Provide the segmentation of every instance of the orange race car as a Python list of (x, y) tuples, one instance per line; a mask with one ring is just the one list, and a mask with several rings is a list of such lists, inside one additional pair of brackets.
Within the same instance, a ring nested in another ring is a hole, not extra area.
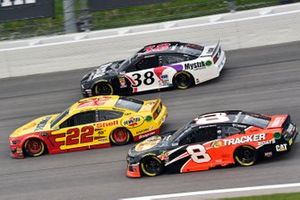
[(22, 158), (27, 155), (35, 157), (47, 153), (53, 154), (56, 153), (106, 147), (112, 144), (121, 145), (126, 144), (131, 141), (136, 141), (158, 133), (167, 115), (167, 108), (162, 104), (160, 99), (143, 101), (131, 98), (115, 96), (98, 96), (80, 100), (64, 111), (62, 113), (44, 116), (34, 120), (22, 126), (16, 130), (10, 135), (9, 140), (12, 158)]
[(289, 151), (298, 133), (296, 126), (292, 122), (290, 116), (286, 114), (276, 115), (265, 115), (234, 110), (232, 111), (223, 111), (203, 114), (196, 118), (192, 121), (175, 132), (167, 133), (162, 136), (153, 136), (141, 142), (130, 149), (127, 158), (128, 165), (127, 172), (127, 177), (141, 177), (142, 175), (153, 176), (159, 175), (163, 172), (177, 172), (181, 173), (188, 172), (206, 170), (218, 166), (224, 166), (236, 163), (243, 166), (250, 166), (254, 164), (259, 157), (270, 157), (278, 153)]

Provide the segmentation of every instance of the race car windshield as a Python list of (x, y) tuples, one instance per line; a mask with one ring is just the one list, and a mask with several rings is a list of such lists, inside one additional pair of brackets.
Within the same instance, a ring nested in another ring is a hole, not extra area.
[(179, 46), (178, 51), (181, 53), (190, 55), (198, 57), (200, 56), (204, 48), (205, 47), (199, 46), (201, 45), (189, 44), (186, 44)]
[(128, 66), (137, 58), (138, 54), (136, 54), (131, 57), (125, 60), (116, 68), (118, 71), (119, 72), (125, 71)]
[(140, 110), (143, 105), (144, 102), (139, 100), (128, 98), (122, 97), (116, 102), (115, 107), (126, 109), (127, 109), (137, 112)]
[(169, 143), (173, 143), (174, 141), (178, 141), (178, 140), (181, 136), (182, 134), (183, 136), (183, 133), (191, 129), (191, 125), (190, 127), (191, 122), (183, 126), (171, 135), (168, 140), (171, 142)]
[(67, 109), (58, 115), (51, 123), (51, 127), (55, 126), (58, 122), (66, 116), (69, 112), (69, 108)]
[(270, 118), (262, 115), (256, 114), (255, 114), (246, 113), (241, 115), (241, 123), (247, 124), (260, 127), (262, 128), (266, 128), (270, 121)]

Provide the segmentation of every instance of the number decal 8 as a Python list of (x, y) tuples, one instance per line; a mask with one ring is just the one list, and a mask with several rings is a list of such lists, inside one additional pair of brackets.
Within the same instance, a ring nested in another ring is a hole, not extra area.
[(195, 145), (189, 146), (186, 148), (187, 152), (191, 155), (191, 158), (194, 162), (199, 163), (209, 162), (211, 159), (209, 155), (209, 154), (206, 153), (206, 150), (203, 145), (197, 144), (199, 145)]

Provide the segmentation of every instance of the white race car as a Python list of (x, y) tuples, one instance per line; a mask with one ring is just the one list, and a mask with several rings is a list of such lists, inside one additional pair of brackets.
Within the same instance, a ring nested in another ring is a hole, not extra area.
[(193, 85), (196, 85), (211, 79), (218, 77), (225, 64), (226, 60), (225, 52), (221, 48), (219, 42), (215, 45), (211, 46), (203, 46), (194, 44), (178, 42), (164, 42), (146, 46), (128, 59), (104, 64), (84, 76), (81, 81), (81, 89), (84, 96), (134, 93), (170, 87), (175, 87), (181, 89), (185, 89)]

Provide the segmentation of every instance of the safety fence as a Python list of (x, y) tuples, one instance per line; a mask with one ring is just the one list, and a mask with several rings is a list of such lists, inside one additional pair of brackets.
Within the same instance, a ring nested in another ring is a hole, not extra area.
[[(75, 3), (77, 32), (79, 32), (112, 28), (143, 24), (167, 21), (208, 15), (220, 13), (231, 12), (242, 10), (269, 6), (288, 3), (299, 2), (300, 0), (218, 0), (171, 0), (166, 2), (147, 5), (124, 7), (116, 9), (97, 11), (92, 12), (92, 10), (82, 3), (85, 0), (76, 0)], [(64, 10), (62, 0), (55, 0), (55, 18), (48, 18), (34, 19), (0, 23), (0, 40), (11, 40), (39, 36), (47, 36), (63, 34), (65, 33), (64, 26)]]

